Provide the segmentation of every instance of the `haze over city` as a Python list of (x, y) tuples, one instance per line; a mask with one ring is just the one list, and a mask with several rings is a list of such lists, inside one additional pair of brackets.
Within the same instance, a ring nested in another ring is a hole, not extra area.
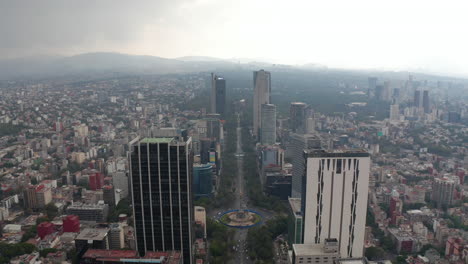
[(0, 0), (0, 264), (305, 264), (468, 264), (468, 63), (467, 4), (461, 1), (297, 0), (144, 0), (134, 1), (112, 0)]
[(396, 70), (404, 70), (452, 75), (468, 75), (467, 30), (468, 18), (465, 14), (468, 4), (464, 1), (373, 1), (369, 0), (347, 1), (310, 1), (304, 0), (282, 1), (246, 0), (226, 1), (204, 0), (144, 1), (67, 1), (50, 0), (42, 1), (0, 1), (0, 59), (16, 58), (43, 55), (55, 55), (68, 56), (91, 52), (114, 52), (137, 55), (148, 55), (169, 58), (188, 56), (205, 56), (243, 61), (250, 60), (287, 64), (318, 64), (334, 68)]

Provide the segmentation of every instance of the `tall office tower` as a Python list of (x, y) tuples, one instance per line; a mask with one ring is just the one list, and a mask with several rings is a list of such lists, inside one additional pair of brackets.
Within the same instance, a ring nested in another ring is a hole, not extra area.
[(378, 100), (383, 100), (384, 90), (384, 86), (382, 85), (377, 85), (375, 89), (375, 98)]
[(368, 80), (368, 97), (372, 97), (372, 95), (376, 95), (375, 94), (377, 83), (377, 78), (375, 77), (369, 77)]
[(428, 90), (424, 90), (423, 93), (422, 104), (424, 111), (424, 113), (429, 113), (430, 111), (429, 96), (429, 92)]
[(212, 73), (211, 74), (212, 81), (211, 100), (211, 113), (217, 113), (221, 115), (224, 115), (225, 111), (225, 106), (226, 86), (226, 82), (224, 78), (217, 76)]
[(315, 133), (316, 132), (315, 127), (316, 127), (315, 123), (315, 119), (314, 117), (310, 117), (306, 119), (306, 123), (305, 128), (306, 126), (306, 131), (304, 132), (311, 134), (311, 133)]
[(392, 99), (396, 101), (397, 102), (401, 101), (400, 100), (400, 88), (396, 88), (394, 89), (393, 90), (392, 95)]
[(324, 243), (327, 239), (334, 238), (338, 239), (340, 254), (342, 258), (363, 256), (369, 176), (370, 166), (370, 154), (362, 150), (334, 151), (314, 150), (305, 153), (305, 170), (304, 185), (301, 202), (301, 207), (304, 218), (303, 238), (303, 244), (317, 244)]
[(253, 134), (256, 139), (260, 136), (261, 120), (261, 104), (270, 104), (271, 94), (270, 96), (271, 90), (271, 74), (267, 71), (262, 70), (258, 71), (254, 71), (253, 74), (254, 96), (253, 105)]
[(291, 133), (290, 138), (289, 149), (293, 167), (292, 170), (292, 190), (291, 194), (293, 198), (301, 198), (303, 177), (304, 173), (304, 150), (315, 149), (321, 149), (321, 142), (320, 138), (316, 135), (306, 134), (299, 134)]
[(137, 138), (130, 142), (131, 153), (129, 155), (132, 198), (135, 222), (136, 247), (141, 257), (148, 251), (171, 251), (175, 250), (183, 252), (184, 263), (192, 263), (192, 244), (193, 236), (192, 232), (193, 210), (191, 185), (193, 168), (192, 138), (183, 137), (145, 138), (141, 140)]
[(386, 101), (390, 101), (391, 99), (392, 93), (390, 83), (390, 81), (385, 81), (384, 84), (383, 92), (382, 97), (383, 100)]
[(455, 187), (456, 184), (454, 180), (453, 180), (449, 178), (446, 177), (442, 178), (435, 178), (432, 185), (432, 200), (436, 202), (437, 206), (440, 208), (443, 206), (448, 206), (452, 204), (453, 202)]
[(208, 114), (204, 120), (206, 121), (206, 137), (212, 139), (217, 142), (221, 141), (220, 140), (221, 126), (220, 118), (221, 118), (220, 114)]
[(422, 106), (421, 99), (421, 94), (420, 90), (415, 90), (414, 93), (414, 99), (413, 101), (414, 107), (418, 108)]
[(290, 106), (290, 128), (292, 132), (297, 133), (305, 133), (306, 112), (307, 104), (306, 104), (302, 102), (292, 102)]
[(272, 104), (263, 104), (261, 107), (261, 133), (260, 137), (261, 141), (261, 144), (266, 145), (272, 145), (276, 143), (276, 106)]
[(393, 104), (391, 105), (390, 106), (390, 120), (395, 121), (399, 121), (400, 117), (399, 109), (399, 105), (397, 104)]

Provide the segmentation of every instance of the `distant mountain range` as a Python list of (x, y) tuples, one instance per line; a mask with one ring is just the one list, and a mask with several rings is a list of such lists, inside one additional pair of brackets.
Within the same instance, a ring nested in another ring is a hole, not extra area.
[[(204, 56), (189, 56), (170, 59), (154, 56), (134, 55), (106, 52), (98, 52), (94, 53), (87, 53), (68, 57), (58, 56), (42, 56), (14, 59), (0, 60), (0, 80), (56, 77), (69, 76), (81, 76), (83, 75), (100, 77), (100, 75), (119, 74), (123, 75), (132, 74), (160, 74), (193, 72), (210, 71), (223, 71), (237, 69), (251, 70), (265, 68), (310, 70), (317, 71), (333, 71), (338, 69), (331, 69), (319, 64), (308, 64), (292, 66), (271, 63), (253, 59), (241, 58), (223, 59)], [(378, 75), (407, 75), (406, 71), (398, 72), (371, 70), (366, 71), (355, 71), (364, 74), (369, 74), (378, 73)]]
[(170, 59), (153, 56), (132, 55), (116, 53), (102, 52), (96, 53), (88, 53), (67, 57), (61, 57), (57, 56), (51, 57), (46, 56), (25, 58), (4, 60), (0, 60), (0, 79), (53, 77), (70, 75), (89, 74), (112, 73), (135, 74), (156, 74), (177, 73), (201, 71), (211, 71), (236, 67), (236, 64), (225, 60), (208, 57), (183, 57), (174, 59)]

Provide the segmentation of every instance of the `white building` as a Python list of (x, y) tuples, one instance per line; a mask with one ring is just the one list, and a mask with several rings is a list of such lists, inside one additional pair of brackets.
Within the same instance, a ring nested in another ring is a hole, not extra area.
[(335, 239), (326, 239), (323, 244), (293, 244), (293, 248), (290, 263), (293, 264), (303, 264), (307, 263), (322, 264), (333, 264), (335, 260), (340, 258), (338, 250), (338, 241)]
[(400, 119), (399, 105), (397, 104), (394, 104), (390, 105), (390, 120), (393, 121), (399, 121)]
[(276, 106), (272, 104), (263, 104), (261, 107), (261, 134), (260, 138), (263, 145), (272, 145), (276, 143)]
[(370, 164), (370, 154), (363, 150), (334, 151), (312, 150), (307, 152), (306, 163), (305, 187), (302, 196), (302, 204), (304, 219), (304, 244), (315, 244), (324, 243), (327, 238), (337, 238), (339, 242), (339, 252), (342, 257), (362, 257), (363, 253), (369, 178)]

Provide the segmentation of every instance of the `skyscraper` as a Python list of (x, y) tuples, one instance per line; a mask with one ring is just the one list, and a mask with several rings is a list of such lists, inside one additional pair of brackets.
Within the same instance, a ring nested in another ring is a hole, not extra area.
[(390, 120), (394, 121), (398, 121), (400, 120), (399, 105), (397, 104), (394, 104), (390, 105)]
[(257, 140), (260, 134), (261, 122), (261, 104), (270, 104), (271, 82), (271, 73), (263, 70), (259, 71), (254, 71), (253, 74), (254, 96), (253, 105), (253, 134)]
[(297, 133), (305, 133), (306, 123), (305, 125), (306, 119), (306, 112), (307, 104), (306, 104), (302, 102), (292, 102), (290, 106), (290, 127), (292, 132)]
[(272, 104), (263, 104), (261, 107), (261, 134), (260, 138), (263, 145), (272, 145), (276, 143), (276, 106)]
[(315, 149), (321, 148), (321, 141), (319, 137), (315, 135), (307, 134), (296, 134), (292, 133), (290, 137), (290, 142), (288, 147), (292, 161), (293, 168), (292, 171), (292, 189), (291, 196), (294, 198), (301, 198), (303, 177), (304, 173), (304, 150)]
[(414, 107), (418, 108), (422, 106), (421, 99), (421, 94), (420, 90), (415, 90), (414, 93), (414, 99), (413, 101)]
[(443, 206), (447, 206), (452, 205), (453, 201), (455, 188), (456, 184), (454, 180), (453, 180), (449, 178), (445, 177), (443, 178), (435, 178), (432, 185), (432, 194), (431, 199), (436, 202), (437, 206), (440, 208)]
[(392, 92), (390, 84), (390, 81), (385, 81), (384, 84), (382, 95), (382, 100), (386, 101), (390, 101), (392, 96)]
[(133, 207), (135, 222), (136, 247), (141, 257), (148, 251), (169, 251), (175, 250), (183, 252), (184, 263), (192, 263), (192, 243), (193, 237), (192, 232), (193, 210), (191, 186), (193, 157), (191, 138), (177, 137), (164, 138), (146, 138), (141, 140), (137, 138), (130, 143), (130, 171)]
[(212, 82), (211, 99), (211, 113), (216, 113), (222, 115), (224, 115), (225, 111), (225, 106), (226, 86), (226, 82), (224, 78), (218, 76), (211, 73)]
[(313, 150), (305, 153), (305, 170), (306, 174), (303, 178), (303, 190), (301, 204), (304, 219), (303, 238), (303, 244), (315, 244), (324, 243), (325, 239), (334, 238), (338, 239), (340, 256), (344, 258), (349, 257), (363, 257), (368, 189), (370, 162), (369, 153), (360, 150), (352, 151), (335, 151)]
[(429, 96), (429, 92), (428, 90), (424, 90), (423, 93), (422, 104), (424, 111), (424, 113), (429, 113), (430, 111)]
[(368, 97), (372, 97), (370, 96), (376, 93), (375, 92), (377, 84), (377, 78), (375, 77), (369, 77), (368, 80)]

